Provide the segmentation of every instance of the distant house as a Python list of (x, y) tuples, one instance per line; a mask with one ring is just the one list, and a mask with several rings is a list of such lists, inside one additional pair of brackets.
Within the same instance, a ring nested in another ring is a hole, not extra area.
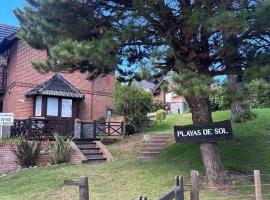
[[(176, 114), (181, 114), (185, 112), (186, 110), (186, 101), (184, 97), (183, 96), (179, 96), (172, 92), (173, 84), (172, 77), (169, 75), (164, 77), (156, 84), (144, 80), (140, 82), (135, 82), (132, 84), (147, 91), (152, 93), (154, 97), (154, 100), (159, 101), (164, 103), (164, 108), (170, 112)], [(164, 95), (160, 87), (165, 80), (168, 84), (168, 92)]]
[(71, 124), (76, 119), (87, 121), (93, 121), (101, 118), (105, 118), (107, 114), (111, 109), (112, 105), (115, 78), (114, 74), (110, 74), (104, 77), (100, 77), (93, 81), (86, 80), (87, 75), (78, 72), (70, 73), (60, 72), (62, 73), (53, 73), (41, 74), (31, 67), (31, 61), (44, 61), (47, 56), (46, 52), (38, 50), (32, 48), (26, 43), (15, 35), (19, 28), (7, 25), (0, 24), (0, 108), (0, 112), (10, 112), (14, 113), (17, 119), (35, 118), (53, 119), (62, 120), (60, 119), (70, 120)]

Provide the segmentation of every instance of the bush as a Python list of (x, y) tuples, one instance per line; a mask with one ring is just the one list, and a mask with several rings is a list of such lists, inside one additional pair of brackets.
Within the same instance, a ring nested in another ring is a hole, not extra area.
[(12, 147), (11, 150), (15, 155), (16, 159), (16, 163), (22, 167), (22, 168), (26, 168), (37, 165), (37, 162), (40, 156), (41, 147), (41, 143), (34, 142), (30, 142), (22, 138), (19, 138), (18, 142), (16, 143), (15, 147)]
[(54, 133), (54, 136), (55, 142), (50, 144), (49, 147), (49, 157), (52, 165), (53, 164), (57, 164), (66, 163), (69, 161), (71, 154), (71, 141), (70, 139), (66, 139), (58, 134), (59, 133)]
[(166, 119), (166, 112), (162, 109), (161, 109), (157, 111), (155, 117), (158, 122), (160, 122)]
[(250, 102), (250, 106), (253, 108), (261, 108), (270, 107), (270, 84), (265, 81), (266, 80), (260, 79), (255, 79), (257, 80), (253, 80), (245, 85), (245, 86), (248, 96)]
[(155, 112), (159, 110), (164, 108), (164, 103), (163, 102), (159, 100), (155, 100), (153, 103), (152, 107), (151, 112)]
[(190, 113), (190, 109), (188, 103), (186, 102), (184, 102), (184, 113)]
[(230, 106), (229, 106), (228, 91), (226, 86), (225, 84), (221, 86), (214, 89), (212, 93), (210, 93), (210, 97), (209, 97), (212, 110), (212, 111), (223, 110), (229, 109)]
[(253, 112), (250, 110), (243, 112), (239, 114), (232, 116), (232, 121), (236, 123), (239, 122), (241, 123), (252, 120), (257, 118), (257, 115)]
[(114, 100), (114, 108), (115, 114), (122, 115), (125, 117), (126, 125), (126, 134), (132, 134), (138, 132), (142, 127), (143, 122), (147, 120), (148, 120), (147, 114), (151, 111), (152, 106), (153, 102), (153, 98), (151, 94), (141, 89), (134, 86), (123, 86), (119, 84), (121, 83), (117, 83), (116, 86)]

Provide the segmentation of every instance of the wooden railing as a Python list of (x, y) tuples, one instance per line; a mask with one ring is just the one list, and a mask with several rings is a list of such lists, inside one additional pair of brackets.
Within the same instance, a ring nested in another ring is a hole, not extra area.
[(89, 131), (86, 133), (92, 132), (89, 134), (93, 137), (91, 139), (101, 140), (105, 138), (116, 138), (124, 134), (124, 123), (122, 122), (101, 122), (95, 121), (93, 122), (83, 122), (83, 125), (87, 125), (92, 127), (92, 129), (88, 129), (87, 131)]
[(118, 136), (122, 135), (124, 126), (123, 123), (124, 122), (100, 122), (94, 121), (94, 135), (98, 136), (100, 133), (107, 136)]
[(11, 128), (11, 136), (24, 136), (29, 138), (38, 139), (49, 139), (53, 137), (53, 133), (56, 132), (61, 135), (64, 136), (71, 136), (73, 132), (73, 129), (74, 125), (72, 121), (68, 119), (60, 119), (62, 120), (54, 119), (35, 119), (29, 118), (31, 119), (14, 120), (14, 124)]

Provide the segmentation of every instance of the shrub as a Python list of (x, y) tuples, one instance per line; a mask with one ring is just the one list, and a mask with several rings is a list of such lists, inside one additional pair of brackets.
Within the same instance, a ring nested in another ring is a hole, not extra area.
[(184, 112), (186, 113), (190, 113), (190, 109), (188, 103), (186, 101), (184, 104)]
[(212, 110), (215, 111), (220, 110), (224, 110), (229, 109), (230, 105), (228, 97), (228, 90), (226, 84), (223, 85), (218, 87), (212, 90), (212, 92), (209, 97)]
[(256, 79), (244, 85), (245, 86), (250, 103), (250, 106), (253, 108), (259, 108), (270, 107), (270, 84), (265, 81), (266, 80), (260, 79)]
[(114, 108), (115, 114), (123, 115), (125, 117), (126, 125), (126, 134), (132, 134), (139, 131), (142, 127), (143, 122), (147, 120), (148, 119), (147, 114), (151, 111), (153, 100), (153, 98), (151, 94), (141, 89), (134, 86), (123, 86), (119, 84), (121, 83), (117, 83), (116, 86), (115, 90), (114, 103)]
[(50, 144), (49, 147), (49, 157), (52, 165), (53, 164), (57, 164), (66, 163), (69, 161), (71, 154), (71, 141), (70, 139), (66, 139), (58, 134), (59, 133), (54, 133), (54, 136), (55, 142)]
[(257, 116), (254, 112), (253, 112), (250, 110), (243, 112), (239, 114), (232, 116), (232, 121), (238, 123), (236, 122), (240, 122), (242, 123), (246, 121), (252, 120), (258, 117)]
[(37, 165), (37, 162), (40, 156), (41, 147), (41, 143), (34, 142), (30, 142), (22, 138), (19, 138), (18, 142), (16, 143), (15, 147), (12, 147), (11, 150), (15, 155), (16, 159), (16, 163), (21, 166), (21, 167), (26, 168)]
[(152, 107), (151, 112), (155, 112), (159, 110), (164, 108), (164, 103), (163, 102), (159, 100), (155, 100), (154, 102), (153, 100), (153, 104)]
[(157, 111), (155, 116), (157, 121), (160, 122), (166, 119), (166, 112), (162, 109), (161, 109)]

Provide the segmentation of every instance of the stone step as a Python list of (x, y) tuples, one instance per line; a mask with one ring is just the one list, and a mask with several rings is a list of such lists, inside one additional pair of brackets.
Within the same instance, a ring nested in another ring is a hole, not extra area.
[(105, 162), (108, 160), (105, 158), (89, 158), (88, 161), (88, 163), (100, 163)]
[(154, 143), (150, 142), (151, 143), (147, 144), (147, 147), (164, 147), (167, 143), (168, 142), (158, 143)]
[(82, 162), (85, 163), (90, 164), (94, 164), (103, 163), (107, 161), (107, 159), (105, 158), (98, 159), (92, 158), (91, 159), (87, 159), (89, 160)]
[(74, 142), (77, 143), (94, 143), (94, 141), (90, 139), (75, 139)]
[(100, 153), (100, 149), (98, 148), (90, 148), (86, 149), (81, 149), (82, 153), (85, 154), (98, 153)]
[(153, 136), (155, 137), (151, 137), (151, 140), (157, 140), (155, 139), (160, 140), (167, 140), (171, 137), (167, 137), (161, 136), (163, 137), (157, 136)]
[(96, 143), (90, 143), (80, 144), (80, 143), (75, 145), (79, 146), (77, 147), (81, 149), (91, 148), (95, 148), (96, 147)]
[(142, 156), (149, 157), (154, 157), (158, 155), (160, 153), (158, 152), (140, 152), (141, 157)]
[(159, 139), (152, 139), (151, 138), (150, 143), (165, 143), (169, 140), (165, 139), (167, 140)]
[(85, 156), (88, 160), (91, 159), (89, 160), (96, 159), (103, 159), (104, 158), (102, 153), (94, 153), (90, 154), (85, 154)]
[(153, 148), (146, 146), (145, 148), (141, 149), (141, 152), (160, 152), (162, 149), (162, 147), (151, 147)]
[(174, 134), (166, 134), (168, 133), (160, 134), (157, 133), (152, 135), (153, 136), (166, 136), (167, 137), (168, 136), (169, 137), (173, 135)]

